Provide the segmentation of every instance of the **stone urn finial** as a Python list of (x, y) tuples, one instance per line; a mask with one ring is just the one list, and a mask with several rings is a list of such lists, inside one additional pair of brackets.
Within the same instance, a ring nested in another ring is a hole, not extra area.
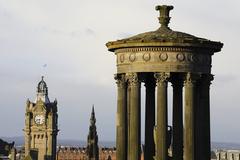
[(174, 8), (173, 6), (163, 5), (159, 5), (154, 8), (158, 11), (159, 9), (160, 13), (160, 17), (158, 18), (159, 20), (160, 25), (161, 23), (161, 28), (168, 28), (168, 25), (170, 21), (171, 17), (169, 17), (169, 13), (171, 9), (172, 10)]

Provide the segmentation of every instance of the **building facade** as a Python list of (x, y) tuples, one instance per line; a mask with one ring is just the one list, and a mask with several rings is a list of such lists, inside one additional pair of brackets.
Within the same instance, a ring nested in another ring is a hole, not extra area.
[[(87, 148), (73, 147), (59, 147), (58, 149), (57, 156), (57, 160), (89, 160), (89, 158), (87, 152), (86, 153)], [(114, 148), (100, 148), (98, 152), (99, 152), (98, 158), (100, 159), (98, 160), (116, 160), (116, 149)]]
[(240, 150), (219, 150), (215, 151), (216, 156), (216, 160), (240, 160)]
[(46, 82), (44, 81), (42, 76), (42, 80), (38, 83), (37, 90), (37, 96), (35, 101), (33, 102), (27, 100), (26, 106), (25, 121), (25, 126), (24, 130), (25, 136), (25, 158), (33, 152), (37, 154), (38, 160), (55, 160), (56, 156), (56, 147), (57, 141), (58, 125), (57, 102), (55, 99), (54, 102), (50, 102), (49, 98), (48, 97), (48, 90)]

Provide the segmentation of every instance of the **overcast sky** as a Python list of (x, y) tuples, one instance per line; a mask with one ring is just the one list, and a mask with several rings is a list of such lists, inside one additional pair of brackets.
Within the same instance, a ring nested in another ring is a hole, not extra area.
[(0, 136), (23, 136), (25, 105), (26, 99), (35, 100), (37, 84), (43, 74), (49, 88), (49, 96), (52, 101), (57, 98), (58, 102), (60, 131), (58, 138), (86, 140), (92, 104), (95, 104), (97, 123), (97, 128), (100, 140), (115, 140), (115, 132), (116, 92), (116, 87), (113, 75), (116, 71), (114, 54), (107, 51), (106, 42), (123, 38), (139, 33), (155, 30), (159, 27), (158, 19), (159, 13), (154, 10), (155, 6), (161, 4), (169, 4), (174, 5), (174, 9), (171, 13), (170, 27), (174, 30), (181, 31), (212, 40), (224, 42), (222, 52), (214, 54), (212, 72), (215, 76), (211, 89), (211, 127), (212, 141), (239, 142), (240, 129), (239, 125), (240, 117), (239, 97), (240, 93), (240, 71), (239, 54), (240, 19), (239, 0), (222, 1), (216, 0), (189, 0), (181, 1), (143, 0), (55, 0), (0, 0), (0, 129)]

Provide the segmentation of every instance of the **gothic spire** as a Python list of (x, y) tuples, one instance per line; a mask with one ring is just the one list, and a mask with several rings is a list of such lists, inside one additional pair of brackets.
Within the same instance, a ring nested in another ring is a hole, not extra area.
[(98, 137), (96, 127), (96, 121), (94, 109), (94, 105), (93, 104), (92, 109), (90, 121), (89, 132), (88, 136), (87, 153), (88, 160), (99, 160), (99, 154), (98, 141)]
[(91, 117), (90, 120), (91, 126), (94, 125), (95, 125), (96, 121), (94, 108), (94, 104), (92, 107)]

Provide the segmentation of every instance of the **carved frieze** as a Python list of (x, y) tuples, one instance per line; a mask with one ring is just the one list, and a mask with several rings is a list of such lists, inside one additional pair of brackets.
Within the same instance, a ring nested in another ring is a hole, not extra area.
[(136, 57), (136, 54), (134, 53), (132, 53), (129, 55), (129, 59), (131, 62), (135, 61)]
[(180, 61), (181, 62), (185, 60), (185, 55), (182, 53), (178, 53), (176, 57), (178, 61)]
[(166, 61), (168, 58), (168, 54), (164, 52), (162, 53), (160, 53), (159, 58), (161, 61)]
[(150, 53), (144, 53), (143, 56), (143, 60), (145, 61), (149, 61), (151, 58)]
[(124, 55), (125, 54), (122, 54), (118, 57), (120, 57), (120, 62), (123, 63), (125, 58)]
[(137, 48), (125, 48), (116, 50), (115, 53), (131, 52), (135, 52), (148, 51), (168, 51), (172, 52), (170, 51), (179, 52), (190, 52), (194, 50), (189, 48), (172, 47), (139, 47)]
[(211, 54), (204, 52), (199, 52), (188, 51), (185, 49), (181, 50), (176, 48), (172, 51), (166, 49), (162, 51), (158, 48), (144, 48), (146, 49), (139, 48), (139, 50), (136, 48), (131, 50), (129, 49), (121, 49), (121, 51), (128, 51), (126, 52), (116, 52), (117, 60), (117, 66), (118, 72), (116, 73), (138, 72), (193, 72), (210, 73), (211, 69)]

